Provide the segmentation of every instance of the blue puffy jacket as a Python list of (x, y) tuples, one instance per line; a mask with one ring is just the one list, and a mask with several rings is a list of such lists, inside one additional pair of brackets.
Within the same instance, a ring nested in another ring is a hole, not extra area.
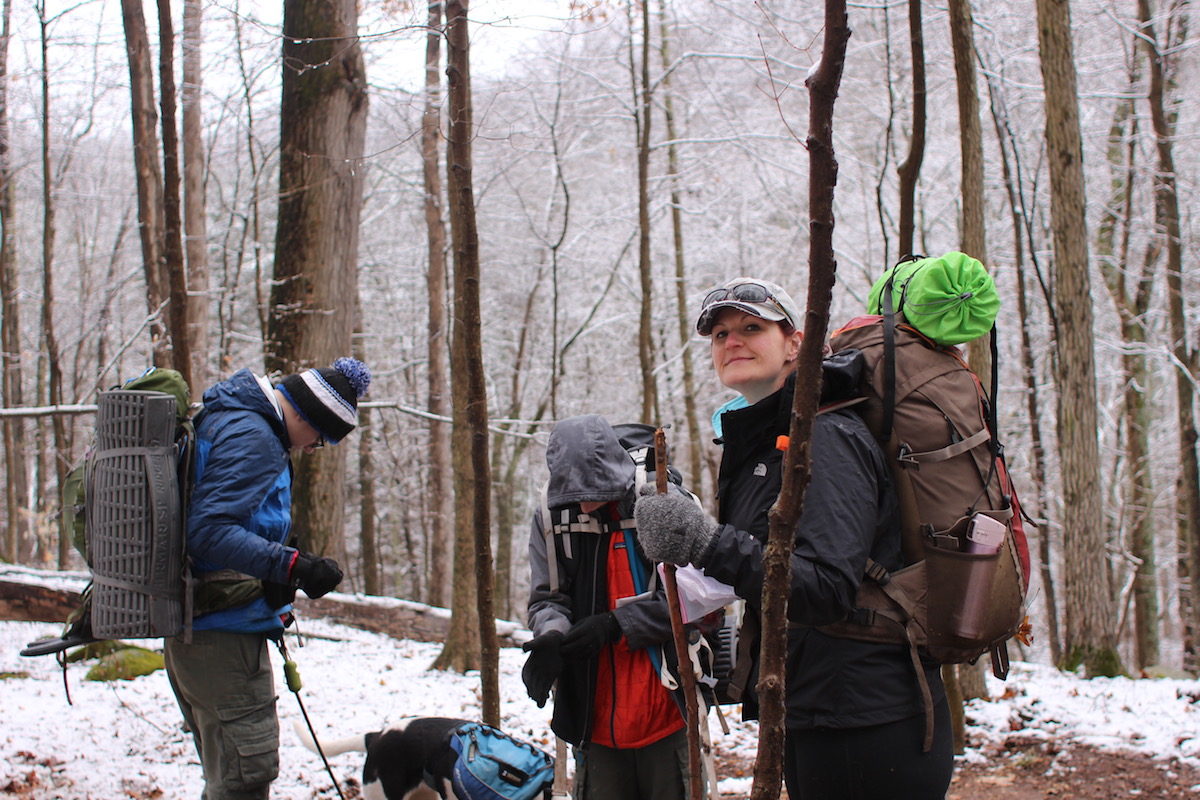
[[(204, 409), (196, 422), (197, 441), (195, 479), (187, 521), (187, 546), (198, 577), (217, 570), (232, 570), (266, 581), (287, 584), (296, 549), (285, 546), (290, 531), (292, 474), (286, 426), (265, 390), (250, 370), (244, 369), (207, 390), (203, 396)], [(283, 628), (281, 616), (290, 611), (290, 605), (273, 609), (262, 597), (244, 605), (199, 616), (194, 621), (195, 630), (223, 630), (237, 632), (260, 632)]]

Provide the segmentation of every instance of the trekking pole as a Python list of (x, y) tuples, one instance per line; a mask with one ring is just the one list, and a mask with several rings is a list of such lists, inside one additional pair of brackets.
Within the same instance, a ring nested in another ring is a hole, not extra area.
[[(701, 753), (699, 711), (696, 688), (696, 678), (692, 665), (686, 631), (683, 622), (675, 564), (664, 563), (664, 582), (680, 676), (685, 699), (689, 764), (689, 795), (691, 800), (704, 800), (704, 770)], [(656, 430), (654, 440), (656, 489), (658, 494), (666, 494), (668, 490), (668, 473), (665, 430), (661, 427)]]
[(319, 740), (300, 696), (302, 685), (296, 663), (289, 657), (282, 633), (276, 641), (277, 646), (284, 661), (285, 680), (289, 689), (295, 696), (311, 738), (337, 793), (340, 800), (346, 800), (334, 773), (324, 753)]

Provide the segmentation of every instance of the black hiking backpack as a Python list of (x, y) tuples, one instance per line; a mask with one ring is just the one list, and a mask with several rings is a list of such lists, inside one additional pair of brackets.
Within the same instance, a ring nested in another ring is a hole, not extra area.
[(152, 367), (123, 386), (99, 393), (93, 444), (63, 482), (61, 527), (88, 564), (92, 582), (84, 589), (82, 606), (72, 613), (63, 636), (31, 643), (21, 655), (44, 655), (102, 639), (167, 637), (190, 631), (191, 609), (190, 575), (185, 550), (185, 521), (192, 480), (195, 432), (191, 417), (190, 388), (179, 371)]

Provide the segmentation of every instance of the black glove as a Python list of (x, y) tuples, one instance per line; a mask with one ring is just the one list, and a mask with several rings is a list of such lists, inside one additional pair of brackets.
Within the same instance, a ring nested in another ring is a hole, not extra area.
[(296, 591), (296, 586), (271, 582), (269, 581), (262, 581), (262, 585), (263, 597), (270, 609), (279, 609), (294, 602)]
[(562, 640), (561, 653), (563, 658), (569, 660), (586, 660), (596, 657), (605, 645), (615, 642), (621, 637), (621, 630), (616, 617), (611, 611), (587, 617), (574, 624), (567, 632)]
[(343, 574), (335, 560), (303, 552), (299, 552), (291, 568), (288, 582), (291, 586), (300, 588), (311, 598), (315, 599), (323, 596), (337, 587), (343, 579)]
[(523, 644), (522, 649), (529, 654), (522, 671), (522, 678), (530, 698), (536, 702), (539, 708), (543, 708), (547, 701), (551, 687), (563, 670), (563, 660), (559, 650), (564, 634), (559, 631), (552, 631), (536, 637)]
[(717, 523), (688, 496), (676, 493), (662, 494), (647, 494), (638, 499), (634, 507), (638, 541), (649, 560), (684, 565), (692, 563), (703, 566), (715, 546)]

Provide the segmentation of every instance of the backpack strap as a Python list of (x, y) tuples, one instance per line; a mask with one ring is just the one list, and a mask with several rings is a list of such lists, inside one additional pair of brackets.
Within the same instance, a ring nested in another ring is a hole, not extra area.
[[(541, 503), (541, 509), (543, 520), (543, 534), (545, 538), (549, 588), (551, 592), (556, 593), (560, 590), (560, 581), (556, 553), (555, 530), (552, 513), (548, 505), (547, 494), (548, 482), (542, 484), (540, 491)], [(564, 545), (569, 547), (569, 543)]]
[(739, 630), (733, 668), (729, 675), (726, 694), (732, 702), (741, 702), (748, 685), (754, 657), (754, 645), (758, 642), (761, 631), (761, 624), (757, 615), (753, 613), (745, 613)]
[[(902, 626), (924, 703), (925, 731), (922, 752), (929, 752), (932, 746), (935, 720), (931, 691), (919, 653), (917, 639), (913, 632), (916, 624), (917, 605), (897, 583), (891, 580), (891, 575), (886, 569), (872, 559), (868, 558), (865, 574), (878, 585), (885, 595), (899, 606), (903, 613), (903, 619), (896, 620)], [(877, 609), (874, 614), (891, 616)]]
[(894, 275), (894, 268), (883, 290), (883, 335), (884, 339), (883, 358), (883, 402), (881, 427), (879, 439), (886, 441), (892, 437), (895, 402), (895, 311), (892, 299)]
[[(635, 475), (634, 498), (640, 497), (643, 488), (647, 483), (647, 461), (653, 449), (649, 447), (640, 447), (633, 450), (626, 450), (635, 466)], [(622, 529), (636, 528), (636, 520), (632, 519), (621, 520), (619, 524)]]
[(911, 452), (902, 443), (897, 459), (903, 463), (911, 463), (918, 466), (922, 463), (932, 463), (944, 461), (967, 452), (980, 444), (993, 439), (989, 430), (985, 428), (966, 438), (945, 447), (936, 450), (920, 452)]
[(994, 458), (998, 458), (1002, 451), (998, 438), (999, 437), (997, 403), (999, 378), (999, 369), (998, 336), (995, 323), (993, 323), (990, 333), (991, 375), (991, 382), (988, 413), (988, 425), (993, 435), (991, 447)]
[(895, 404), (895, 330), (898, 324), (896, 317), (897, 312), (902, 312), (907, 286), (907, 281), (902, 290), (900, 308), (895, 308), (893, 297), (897, 269), (900, 264), (918, 260), (917, 256), (910, 254), (901, 259), (891, 270), (887, 281), (881, 293), (882, 297), (884, 348), (883, 359), (883, 414), (879, 439), (886, 442), (891, 436), (893, 427)]

